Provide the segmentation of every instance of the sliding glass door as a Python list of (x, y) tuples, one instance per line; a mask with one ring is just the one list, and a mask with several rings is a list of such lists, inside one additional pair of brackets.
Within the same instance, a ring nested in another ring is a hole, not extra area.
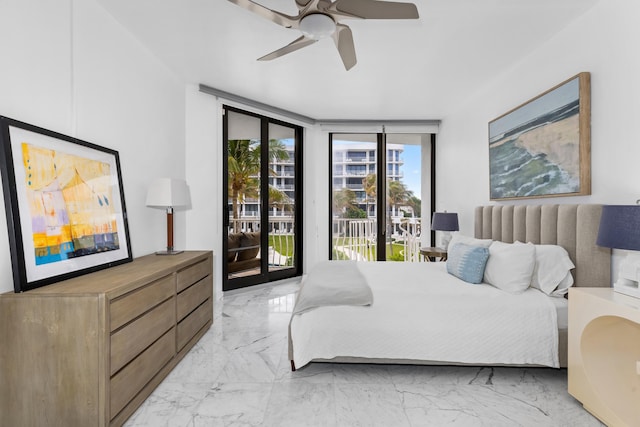
[(224, 278), (223, 291), (301, 275), (301, 202), (302, 198), (301, 173), (301, 128), (269, 118), (225, 106), (224, 128), (225, 178), (224, 189), (226, 204), (224, 216), (225, 243), (224, 248), (226, 256), (223, 262)]
[[(330, 259), (364, 261), (421, 261), (419, 246), (429, 246), (430, 235), (422, 236), (423, 208), (426, 218), (430, 218), (432, 179), (430, 158), (433, 148), (433, 142), (430, 134), (374, 134), (336, 133), (330, 135), (331, 155), (331, 215)], [(428, 239), (425, 245), (421, 243), (424, 238)]]

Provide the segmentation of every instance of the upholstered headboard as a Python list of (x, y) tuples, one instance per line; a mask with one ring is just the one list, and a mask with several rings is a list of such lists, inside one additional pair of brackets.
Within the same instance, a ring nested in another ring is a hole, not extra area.
[(588, 287), (609, 287), (611, 280), (611, 249), (596, 246), (596, 241), (602, 209), (602, 205), (590, 204), (576, 205), (506, 205), (480, 206), (475, 209), (475, 237), (480, 238), (497, 240), (509, 243), (516, 241), (559, 245), (565, 248), (576, 266), (574, 272), (575, 286)]

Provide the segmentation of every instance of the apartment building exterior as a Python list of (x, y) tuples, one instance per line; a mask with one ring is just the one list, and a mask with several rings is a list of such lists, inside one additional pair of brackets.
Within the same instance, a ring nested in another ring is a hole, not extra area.
[[(374, 200), (367, 196), (363, 180), (367, 175), (376, 173), (376, 147), (369, 143), (356, 144), (352, 143), (345, 147), (334, 146), (333, 155), (333, 181), (332, 186), (334, 191), (344, 188), (352, 190), (355, 194), (358, 208), (362, 209), (371, 218), (376, 217), (376, 204)], [(387, 179), (401, 181), (403, 177), (402, 167), (404, 163), (402, 159), (404, 148), (403, 144), (387, 144)], [(392, 216), (396, 216), (399, 212), (393, 212)]]
[[(353, 191), (356, 197), (357, 207), (366, 212), (368, 217), (372, 218), (376, 217), (376, 207), (375, 200), (367, 196), (363, 180), (367, 175), (376, 173), (376, 149), (366, 142), (361, 144), (351, 144), (347, 147), (334, 147), (333, 156), (333, 177), (332, 190), (347, 188)], [(274, 173), (268, 177), (270, 186), (283, 193), (293, 201), (295, 197), (294, 192), (295, 179), (293, 146), (284, 142), (290, 158), (279, 160), (272, 160), (269, 164), (269, 169)], [(387, 179), (401, 181), (404, 175), (402, 169), (403, 164), (402, 155), (405, 146), (401, 144), (389, 144), (387, 151)], [(241, 218), (258, 218), (259, 206), (257, 200), (247, 199), (240, 208)], [(270, 218), (286, 218), (291, 216), (290, 206), (285, 203), (270, 206)], [(393, 211), (392, 216), (403, 216), (402, 211)]]

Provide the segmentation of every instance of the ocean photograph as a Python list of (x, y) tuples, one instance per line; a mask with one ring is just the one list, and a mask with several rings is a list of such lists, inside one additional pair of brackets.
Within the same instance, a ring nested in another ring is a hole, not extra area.
[(580, 192), (580, 184), (579, 85), (579, 76), (489, 123), (490, 191), (491, 200), (524, 197), (537, 197)]

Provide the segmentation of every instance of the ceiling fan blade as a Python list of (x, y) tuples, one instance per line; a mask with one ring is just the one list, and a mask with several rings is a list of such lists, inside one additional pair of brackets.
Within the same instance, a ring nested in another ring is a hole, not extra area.
[(371, 0), (338, 0), (332, 4), (331, 9), (341, 13), (356, 16), (363, 19), (419, 19), (419, 14), (417, 8), (414, 3), (406, 3)]
[(227, 0), (232, 3), (259, 15), (273, 22), (286, 28), (297, 28), (298, 22), (298, 17), (291, 16), (272, 10), (250, 0)]
[(336, 30), (333, 35), (334, 40), (346, 70), (349, 70), (356, 65), (357, 61), (352, 33), (349, 27), (339, 23)]
[(275, 59), (282, 56), (300, 49), (312, 44), (318, 41), (304, 36), (300, 37), (289, 44), (260, 58), (257, 60), (263, 61)]

